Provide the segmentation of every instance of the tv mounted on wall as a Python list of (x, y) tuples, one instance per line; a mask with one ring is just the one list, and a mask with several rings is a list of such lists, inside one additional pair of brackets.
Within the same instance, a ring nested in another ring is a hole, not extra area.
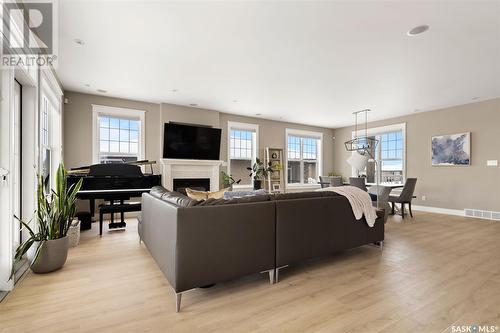
[(181, 124), (175, 123), (164, 123), (164, 141), (163, 158), (182, 159), (219, 160), (221, 135), (221, 129), (215, 128)]

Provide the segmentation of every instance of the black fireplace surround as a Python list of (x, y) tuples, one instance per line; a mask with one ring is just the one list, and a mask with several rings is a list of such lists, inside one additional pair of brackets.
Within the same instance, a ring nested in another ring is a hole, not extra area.
[(173, 190), (181, 193), (185, 195), (186, 195), (186, 193), (185, 189), (188, 188), (195, 190), (204, 191), (209, 191), (210, 189), (210, 179), (208, 178), (177, 178), (173, 180)]

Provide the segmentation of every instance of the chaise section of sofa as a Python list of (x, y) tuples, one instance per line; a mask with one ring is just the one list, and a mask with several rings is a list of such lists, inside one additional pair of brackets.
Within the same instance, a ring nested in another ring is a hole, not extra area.
[[(276, 265), (278, 270), (289, 265), (324, 256), (330, 255), (336, 252), (374, 243), (382, 244), (384, 237), (384, 230), (383, 211), (376, 212), (378, 217), (373, 227), (369, 227), (364, 218), (356, 220), (348, 200), (344, 197), (332, 192), (306, 192), (299, 194), (279, 196), (275, 198), (276, 208)], [(278, 271), (275, 278), (278, 279)]]

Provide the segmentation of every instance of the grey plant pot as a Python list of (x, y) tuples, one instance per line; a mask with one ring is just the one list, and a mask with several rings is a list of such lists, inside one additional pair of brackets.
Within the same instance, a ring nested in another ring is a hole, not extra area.
[(28, 259), (32, 264), (30, 268), (35, 273), (48, 273), (60, 269), (66, 262), (69, 245), (69, 240), (67, 236), (53, 240), (48, 240), (43, 244), (38, 257), (33, 264), (33, 258), (35, 254), (36, 248), (36, 243), (28, 250), (27, 255)]

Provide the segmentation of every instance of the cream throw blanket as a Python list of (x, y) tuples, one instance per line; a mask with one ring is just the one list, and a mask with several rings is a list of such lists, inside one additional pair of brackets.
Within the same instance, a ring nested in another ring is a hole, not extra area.
[(353, 186), (339, 186), (337, 187), (330, 187), (318, 189), (317, 191), (331, 191), (339, 194), (347, 198), (352, 208), (352, 210), (356, 219), (359, 220), (363, 217), (363, 213), (367, 223), (370, 227), (373, 227), (375, 223), (377, 217), (376, 213), (376, 209), (372, 205), (371, 198), (369, 194), (361, 189)]

